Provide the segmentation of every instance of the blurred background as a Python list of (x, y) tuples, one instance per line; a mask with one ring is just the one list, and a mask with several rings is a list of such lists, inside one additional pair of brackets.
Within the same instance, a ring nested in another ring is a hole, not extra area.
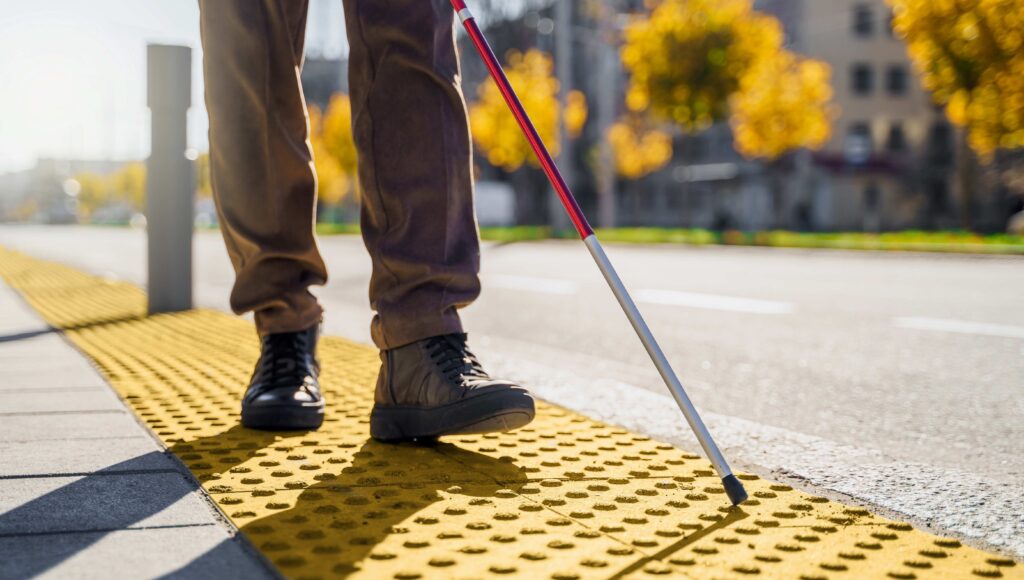
[[(473, 8), (588, 215), (609, 240), (772, 245), (963, 249), (1018, 253), (1024, 231), (1024, 51), (1019, 10), (1005, 0), (952, 3), (917, 0), (773, 0), (714, 2), (705, 0), (481, 0)], [(216, 226), (209, 182), (197, 5), (193, 2), (104, 0), (87, 4), (58, 0), (7, 6), (0, 18), (0, 79), (0, 221), (142, 225), (150, 123), (145, 99), (147, 42), (182, 44), (193, 47), (193, 100), (188, 122), (188, 157), (195, 162), (197, 227)], [(568, 225), (528, 147), (467, 39), (462, 35), (464, 82), (475, 144), (479, 215), (485, 237), (507, 240), (568, 236)], [(347, 49), (341, 3), (335, 0), (312, 0), (303, 77), (320, 182), (320, 220), (323, 233), (356, 231), (359, 195), (347, 92)]]

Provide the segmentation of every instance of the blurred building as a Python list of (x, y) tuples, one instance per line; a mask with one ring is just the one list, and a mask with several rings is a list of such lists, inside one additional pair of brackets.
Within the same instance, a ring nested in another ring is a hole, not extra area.
[(32, 221), (46, 223), (69, 223), (77, 221), (77, 204), (73, 190), (70, 194), (65, 183), (77, 174), (84, 173), (109, 174), (123, 166), (125, 161), (40, 158), (32, 168), (0, 175), (0, 221)]
[[(956, 188), (958, 131), (952, 127), (919, 82), (903, 41), (893, 34), (891, 11), (884, 0), (755, 0), (755, 8), (781, 20), (789, 49), (830, 65), (836, 113), (830, 141), (818, 152), (797, 151), (769, 164), (745, 160), (733, 150), (730, 130), (725, 122), (701, 133), (677, 138), (675, 156), (668, 169), (634, 182), (619, 183), (616, 224), (712, 228), (875, 231), (915, 228), (944, 229), (960, 227), (963, 199)], [(979, 182), (973, 196), (974, 225), (980, 229), (1001, 230), (1006, 219), (995, 193)]]
[(811, 208), (811, 219), (819, 229), (878, 230), (917, 227), (945, 228), (957, 226), (956, 204), (951, 185), (954, 166), (955, 133), (940, 109), (933, 105), (912, 67), (904, 42), (894, 35), (891, 24), (892, 14), (884, 0), (758, 0), (754, 6), (777, 17), (784, 27), (789, 48), (830, 65), (837, 113), (830, 142), (813, 156), (813, 168), (824, 175), (815, 181), (816, 188), (790, 201)]
[(348, 65), (344, 22), (340, 2), (329, 0), (314, 0), (310, 3), (306, 31), (305, 54), (301, 74), (303, 90), (307, 103), (315, 105), (322, 110), (326, 108), (333, 93), (348, 93)]
[(339, 92), (348, 93), (348, 64), (347, 59), (335, 57), (307, 56), (304, 61), (301, 76), (304, 95), (308, 104), (314, 104), (322, 110), (326, 109), (332, 95)]
[[(634, 182), (607, 176), (610, 165), (601, 154), (607, 126), (622, 113), (626, 76), (611, 38), (628, 20), (627, 15), (643, 10), (641, 0), (602, 0), (617, 18), (595, 18), (593, 6), (581, 0), (563, 0), (571, 6), (571, 87), (587, 94), (591, 119), (568, 155), (559, 160), (586, 212), (600, 222), (623, 226), (697, 227), (708, 228), (881, 231), (912, 228), (943, 229), (960, 227), (965, 197), (973, 198), (974, 226), (984, 230), (1001, 230), (1007, 221), (995, 193), (987, 191), (981, 181), (968, 197), (957, 190), (959, 132), (948, 123), (941, 109), (933, 105), (910, 61), (904, 42), (892, 33), (891, 12), (884, 0), (754, 0), (755, 8), (778, 18), (785, 29), (787, 48), (830, 65), (836, 112), (830, 141), (819, 151), (796, 151), (770, 163), (746, 160), (735, 151), (727, 122), (699, 134), (678, 136), (673, 161), (664, 169)], [(320, 15), (310, 19), (302, 81), (308, 102), (325, 108), (332, 94), (347, 91), (347, 52), (330, 44), (344, 35), (340, 12), (331, 14), (327, 0), (318, 0), (311, 5)], [(487, 35), (497, 54), (534, 47), (555, 54), (562, 29), (554, 24), (558, 17), (552, 3), (522, 2), (520, 11), (483, 13), (487, 21)], [(478, 178), (509, 183), (515, 193), (515, 221), (522, 224), (551, 223), (560, 213), (541, 173), (526, 168), (508, 175), (477, 156)], [(465, 93), (472, 102), (480, 84), (491, 80), (467, 37), (460, 35)]]

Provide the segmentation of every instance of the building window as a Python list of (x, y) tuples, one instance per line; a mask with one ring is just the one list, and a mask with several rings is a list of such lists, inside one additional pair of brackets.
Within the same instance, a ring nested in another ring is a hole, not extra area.
[(874, 31), (874, 19), (872, 9), (869, 5), (863, 4), (854, 5), (852, 28), (854, 36), (862, 38), (872, 37)]
[(866, 121), (854, 121), (849, 124), (848, 129), (848, 135), (850, 136), (871, 138), (871, 131), (870, 124)]
[(843, 147), (844, 160), (848, 163), (855, 165), (863, 164), (869, 161), (872, 155), (873, 143), (870, 124), (866, 121), (855, 121), (849, 124), (846, 138)]
[(906, 151), (907, 147), (906, 136), (902, 124), (898, 122), (893, 122), (890, 127), (888, 137), (886, 143), (886, 149), (892, 153), (902, 153)]
[(851, 68), (851, 86), (854, 94), (862, 96), (868, 95), (872, 93), (874, 88), (874, 72), (870, 65), (865, 63), (854, 63)]
[(886, 75), (886, 80), (887, 90), (890, 95), (897, 96), (905, 95), (908, 89), (908, 81), (909, 77), (907, 67), (901, 64), (895, 64), (888, 67)]

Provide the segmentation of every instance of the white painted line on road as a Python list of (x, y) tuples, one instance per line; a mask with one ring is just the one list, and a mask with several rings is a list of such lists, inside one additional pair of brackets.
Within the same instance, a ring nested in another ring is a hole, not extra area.
[(789, 314), (796, 311), (795, 305), (785, 302), (773, 301), (709, 294), (653, 289), (642, 289), (635, 293), (635, 301), (644, 303), (728, 311), (761, 314)]
[(535, 292), (558, 295), (571, 295), (576, 294), (578, 287), (576, 283), (571, 281), (554, 279), (531, 277), (503, 275), (486, 276), (485, 282), (488, 286), (512, 290), (518, 290)]
[(1015, 338), (1024, 338), (1024, 326), (1019, 326), (968, 321), (962, 320), (919, 317), (898, 317), (893, 319), (893, 323), (896, 327), (910, 329), (980, 335)]

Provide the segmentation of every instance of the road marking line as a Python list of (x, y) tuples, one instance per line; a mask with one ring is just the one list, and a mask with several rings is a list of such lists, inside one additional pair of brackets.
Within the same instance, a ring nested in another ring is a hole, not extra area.
[(920, 317), (895, 317), (893, 321), (894, 326), (901, 328), (923, 330), (992, 336), (999, 337), (1024, 338), (1024, 327), (1020, 326), (977, 322), (961, 320)]
[(559, 295), (572, 295), (577, 293), (578, 285), (573, 281), (521, 276), (496, 275), (485, 278), (488, 286), (512, 290), (520, 290)]
[(791, 303), (709, 294), (652, 289), (641, 289), (635, 294), (637, 302), (738, 312), (762, 314), (789, 314), (796, 311), (796, 307)]

